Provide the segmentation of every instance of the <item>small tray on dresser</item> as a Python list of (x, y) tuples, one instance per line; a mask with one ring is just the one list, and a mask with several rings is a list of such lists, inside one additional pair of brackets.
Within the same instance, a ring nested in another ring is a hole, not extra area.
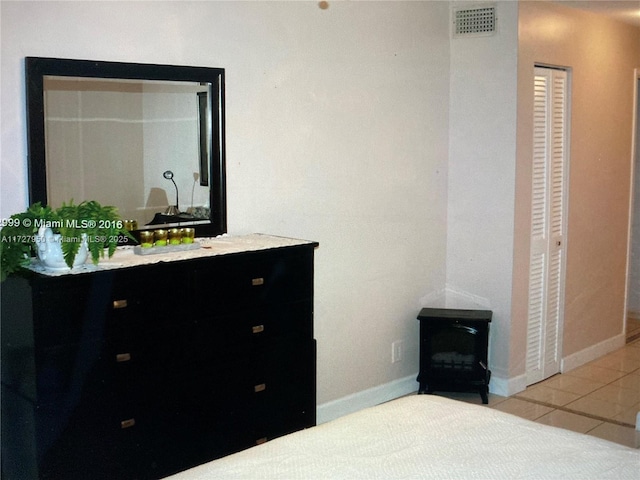
[(199, 249), (201, 247), (199, 242), (195, 241), (190, 244), (184, 244), (148, 247), (144, 248), (140, 246), (135, 246), (133, 250), (136, 255), (147, 255), (162, 254), (176, 252), (181, 252)]

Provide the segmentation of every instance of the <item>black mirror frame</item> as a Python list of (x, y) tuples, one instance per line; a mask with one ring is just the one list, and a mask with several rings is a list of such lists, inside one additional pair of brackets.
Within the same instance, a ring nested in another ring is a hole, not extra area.
[(179, 81), (211, 83), (213, 92), (211, 114), (212, 133), (210, 142), (211, 160), (211, 171), (209, 180), (210, 224), (195, 224), (196, 236), (216, 236), (227, 232), (226, 171), (225, 127), (225, 72), (223, 68), (198, 67), (114, 62), (34, 57), (25, 57), (26, 86), (28, 162), (29, 196), (31, 203), (40, 202), (47, 205), (47, 170), (45, 140), (44, 97), (43, 83), (44, 77), (50, 75), (59, 76)]

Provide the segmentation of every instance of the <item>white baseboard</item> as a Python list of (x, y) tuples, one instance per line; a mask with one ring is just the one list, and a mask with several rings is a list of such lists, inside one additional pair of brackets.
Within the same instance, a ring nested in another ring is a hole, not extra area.
[[(625, 335), (621, 334), (561, 359), (561, 372), (566, 372), (574, 369), (611, 352), (623, 347), (625, 344)], [(505, 378), (493, 375), (490, 382), (490, 392), (497, 395), (504, 396), (511, 396), (525, 390), (527, 386), (526, 381), (526, 375), (524, 374), (519, 376), (510, 378)]]
[(561, 362), (561, 372), (568, 372), (600, 357), (618, 349), (624, 347), (626, 341), (625, 334), (620, 334), (606, 340), (563, 358)]
[(325, 403), (317, 407), (317, 425), (322, 424), (348, 414), (392, 400), (418, 391), (419, 384), (416, 379), (419, 372), (415, 374), (378, 386), (359, 392), (352, 394), (342, 398)]
[[(417, 380), (417, 372), (409, 376), (328, 402), (317, 407), (317, 424), (321, 424), (354, 412), (386, 402), (417, 391), (419, 386)], [(625, 334), (620, 334), (562, 359), (561, 364), (561, 372), (566, 372), (579, 367), (606, 354), (621, 348), (625, 345)], [(510, 378), (500, 377), (494, 374), (491, 378), (489, 387), (490, 393), (507, 397), (526, 390), (526, 374)]]
[(514, 395), (525, 390), (526, 388), (526, 376), (525, 374), (512, 378), (504, 378), (492, 375), (489, 385), (489, 391), (494, 394), (506, 397)]
[[(418, 373), (415, 374), (338, 399), (317, 406), (317, 425), (325, 423), (348, 414), (392, 400), (418, 391), (419, 384), (416, 379)], [(526, 375), (508, 379), (492, 376), (490, 383), (490, 392), (497, 395), (510, 396), (522, 391), (526, 388)]]

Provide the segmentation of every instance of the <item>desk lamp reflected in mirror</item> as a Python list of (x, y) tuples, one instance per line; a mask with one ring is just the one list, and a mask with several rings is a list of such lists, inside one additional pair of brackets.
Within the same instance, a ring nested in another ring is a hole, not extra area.
[(176, 192), (176, 200), (175, 205), (170, 205), (163, 214), (167, 215), (180, 215), (179, 205), (178, 188), (176, 183), (173, 177), (174, 175), (172, 171), (168, 170), (163, 173), (163, 177), (166, 179), (171, 180), (174, 185)]

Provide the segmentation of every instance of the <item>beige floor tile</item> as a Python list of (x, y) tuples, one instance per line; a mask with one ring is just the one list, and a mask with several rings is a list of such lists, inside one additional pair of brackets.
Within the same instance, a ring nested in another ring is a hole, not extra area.
[(617, 415), (621, 414), (626, 408), (620, 405), (595, 398), (591, 398), (591, 396), (587, 396), (579, 399), (566, 405), (565, 408), (572, 410), (572, 411), (583, 412), (589, 415), (592, 415), (608, 419), (612, 419)]
[(625, 376), (625, 373), (620, 371), (607, 368), (600, 367), (588, 364), (570, 371), (563, 374), (569, 376), (607, 384), (618, 378)]
[(640, 337), (633, 342), (634, 343), (625, 344), (625, 346), (624, 347), (617, 350), (618, 351), (624, 352), (630, 349), (640, 347)]
[(621, 413), (612, 418), (613, 419), (627, 424), (635, 427), (636, 425), (637, 416), (640, 411), (640, 402), (626, 409)]
[(552, 411), (553, 408), (514, 398), (508, 398), (508, 399), (498, 404), (495, 409), (531, 420), (535, 420)]
[(490, 393), (488, 394), (489, 406), (491, 406), (492, 407), (502, 402), (506, 401), (509, 397), (506, 397)]
[(629, 374), (625, 376), (610, 383), (610, 385), (614, 386), (618, 386), (623, 388), (633, 390), (640, 398), (640, 375)]
[(612, 352), (612, 356), (614, 354), (623, 358), (631, 360), (640, 360), (640, 349), (635, 347), (627, 346), (614, 352)]
[(516, 396), (519, 398), (525, 398), (557, 406), (562, 406), (580, 398), (580, 394), (568, 392), (548, 387), (544, 385), (538, 385), (526, 389), (525, 391), (521, 392)]
[(616, 352), (589, 363), (590, 366), (596, 366), (621, 371), (627, 373), (640, 369), (640, 359), (629, 358), (629, 355), (621, 355)]
[(560, 410), (553, 410), (553, 411), (537, 419), (535, 423), (540, 423), (570, 430), (581, 433), (585, 433), (593, 429), (604, 422), (602, 421)]
[(585, 395), (603, 386), (610, 382), (600, 382), (588, 380), (577, 377), (568, 376), (567, 374), (561, 374), (550, 378), (536, 385), (544, 386), (563, 391), (581, 395)]
[(634, 448), (640, 448), (640, 433), (633, 428), (629, 427), (625, 427), (605, 422), (587, 433), (594, 436)]
[(594, 398), (621, 405), (624, 407), (630, 407), (639, 401), (638, 394), (633, 390), (620, 387), (622, 386), (612, 385), (607, 385), (589, 394), (584, 398)]

